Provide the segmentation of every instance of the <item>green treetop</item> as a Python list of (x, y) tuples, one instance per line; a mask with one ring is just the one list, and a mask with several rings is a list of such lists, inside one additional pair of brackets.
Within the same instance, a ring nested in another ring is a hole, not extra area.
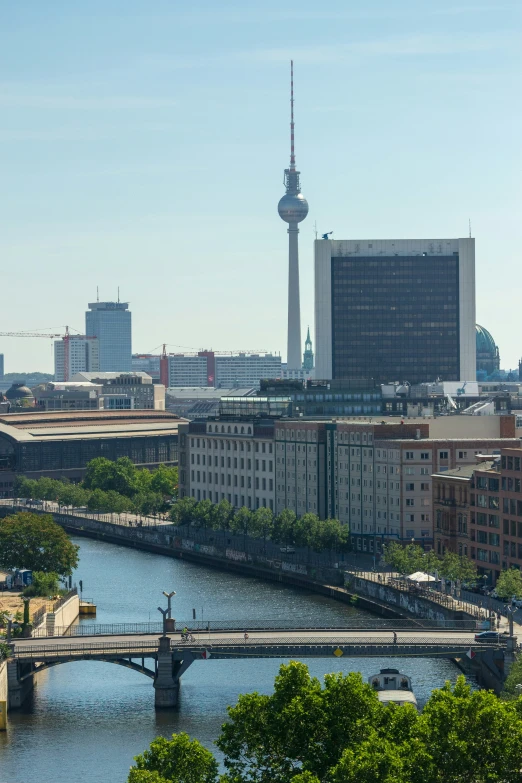
[[(240, 696), (236, 705), (227, 709), (229, 717), (216, 744), (223, 754), (226, 772), (219, 783), (519, 783), (522, 764), (522, 699), (501, 702), (492, 692), (472, 690), (463, 677), (433, 692), (420, 715), (412, 705), (382, 705), (373, 689), (356, 673), (326, 675), (323, 685), (310, 675), (305, 664), (293, 662), (281, 666), (272, 695), (253, 693)], [(152, 743), (150, 751), (137, 758), (137, 770), (131, 770), (130, 783), (217, 783), (217, 767), (213, 765), (211, 754), (185, 735), (174, 736), (171, 742), (160, 737)], [(141, 771), (161, 777), (139, 777)]]
[(35, 514), (28, 512), (19, 512), (13, 515), (0, 520), (0, 564), (9, 569), (22, 568), (49, 573), (54, 572), (62, 576), (70, 575), (78, 562), (78, 546), (74, 546), (63, 529), (53, 521), (52, 516)]
[(498, 595), (505, 600), (510, 600), (513, 596), (517, 598), (522, 598), (522, 574), (520, 570), (515, 568), (511, 568), (501, 572), (497, 580), (495, 589)]

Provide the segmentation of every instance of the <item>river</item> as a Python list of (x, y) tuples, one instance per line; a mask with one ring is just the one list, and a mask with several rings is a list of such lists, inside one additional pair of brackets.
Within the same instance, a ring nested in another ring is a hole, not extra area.
[[(0, 732), (0, 783), (125, 783), (134, 756), (144, 750), (156, 735), (185, 731), (211, 749), (226, 717), (226, 706), (235, 703), (239, 694), (255, 690), (270, 693), (281, 659), (227, 661), (212, 660), (195, 662), (183, 676), (179, 709), (156, 713), (151, 679), (113, 663), (81, 662), (59, 665), (39, 674), (35, 691), (22, 710), (9, 712), (8, 732)], [(247, 627), (250, 620), (290, 620), (306, 624), (379, 623), (378, 619), (364, 612), (317, 595), (255, 579), (233, 575), (176, 559), (82, 538), (74, 541), (80, 545), (80, 564), (74, 579), (83, 579), (83, 595), (97, 603), (97, 622), (107, 623), (160, 621), (158, 606), (166, 604), (162, 592), (175, 590), (172, 615), (179, 620), (190, 620), (193, 609), (206, 620), (241, 619)], [(360, 671), (365, 678), (390, 664), (411, 675), (419, 704), (427, 699), (431, 690), (458, 676), (460, 670), (448, 660), (416, 659), (330, 659), (308, 659), (309, 671), (319, 678), (330, 671)]]

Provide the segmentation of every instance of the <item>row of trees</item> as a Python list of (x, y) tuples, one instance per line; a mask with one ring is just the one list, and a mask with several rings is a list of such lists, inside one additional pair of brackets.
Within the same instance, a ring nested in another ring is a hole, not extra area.
[(270, 540), (283, 545), (304, 547), (318, 552), (326, 550), (335, 551), (343, 551), (349, 548), (348, 529), (336, 519), (320, 520), (316, 514), (308, 513), (298, 518), (293, 511), (286, 509), (275, 517), (269, 508), (262, 508), (252, 511), (245, 507), (235, 510), (225, 498), (215, 505), (209, 499), (197, 501), (193, 498), (187, 497), (179, 500), (170, 510), (170, 516), (175, 525), (191, 525), (197, 528), (208, 528), (222, 532), (224, 536), (229, 532), (244, 535), (246, 545), (246, 537), (261, 538), (265, 541)]
[(404, 546), (396, 542), (392, 542), (384, 547), (383, 558), (385, 562), (401, 574), (406, 575), (421, 571), (432, 574), (436, 572), (441, 576), (451, 580), (459, 580), (463, 582), (474, 582), (477, 577), (477, 569), (475, 563), (469, 559), (447, 551), (444, 556), (439, 556), (432, 550), (427, 552), (414, 543)]
[(127, 458), (121, 458), (113, 462), (105, 458), (97, 458), (88, 463), (85, 478), (81, 484), (73, 484), (65, 480), (56, 480), (44, 477), (34, 480), (21, 477), (17, 480), (16, 491), (17, 496), (57, 502), (62, 507), (87, 507), (90, 511), (117, 514), (128, 512), (147, 515), (156, 514), (168, 510), (171, 499), (177, 494), (178, 473), (177, 468), (161, 465), (155, 470), (139, 469)]
[(519, 780), (522, 763), (522, 700), (502, 701), (489, 691), (471, 689), (461, 675), (453, 687), (448, 682), (442, 689), (433, 691), (420, 715), (413, 706), (381, 705), (376, 694), (358, 673), (326, 675), (323, 688), (302, 663), (292, 662), (281, 667), (272, 696), (255, 693), (240, 696), (236, 706), (228, 708), (229, 721), (224, 724), (216, 744), (224, 757), (225, 774), (219, 778), (217, 762), (212, 752), (185, 734), (173, 735), (172, 740), (157, 737), (146, 752), (136, 757), (127, 783), (229, 783), (388, 783), (514, 783)]
[[(466, 557), (460, 556), (455, 553), (447, 552), (442, 556), (437, 555), (434, 551), (425, 552), (420, 546), (413, 544), (403, 546), (395, 541), (384, 547), (383, 560), (401, 574), (406, 575), (421, 571), (431, 574), (437, 572), (440, 576), (450, 580), (466, 583), (474, 583), (479, 579), (476, 564)], [(517, 598), (522, 598), (522, 572), (518, 569), (513, 568), (502, 571), (497, 580), (495, 590), (500, 599), (510, 600), (513, 596)]]

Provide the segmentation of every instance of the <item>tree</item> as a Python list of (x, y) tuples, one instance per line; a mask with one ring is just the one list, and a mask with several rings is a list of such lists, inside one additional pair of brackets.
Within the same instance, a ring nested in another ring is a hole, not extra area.
[(385, 545), (383, 555), (384, 561), (401, 574), (405, 575), (413, 573), (417, 571), (423, 570), (423, 558), (424, 552), (420, 546), (414, 544), (410, 544), (403, 546), (397, 542), (390, 542), (390, 544)]
[(171, 498), (177, 494), (178, 480), (178, 467), (169, 467), (161, 464), (151, 475), (151, 480), (150, 489), (154, 492), (159, 493), (166, 498)]
[(136, 767), (131, 768), (128, 779), (128, 783), (217, 783), (218, 777), (218, 765), (211, 752), (205, 748), (196, 740), (191, 740), (186, 733), (172, 734), (171, 741), (163, 737), (158, 737), (150, 744), (150, 748), (142, 754), (135, 757)]
[(170, 511), (170, 517), (175, 525), (189, 525), (194, 517), (197, 501), (192, 497), (188, 496), (180, 499), (173, 505)]
[(62, 483), (61, 487), (58, 490), (58, 495), (57, 500), (60, 505), (68, 507), (68, 506), (75, 507), (82, 506), (87, 503), (89, 496), (89, 492), (81, 487), (81, 486), (70, 483)]
[(449, 682), (441, 689), (433, 692), (419, 719), (417, 738), (428, 749), (432, 759), (429, 772), (426, 778), (427, 783), (437, 783), (441, 781), (472, 781), (476, 783), (489, 783), (493, 781), (508, 783), (520, 781), (520, 770), (522, 766), (522, 721), (514, 702), (502, 702), (492, 692), (481, 690), (473, 691), (461, 675), (453, 688)]
[(315, 549), (319, 544), (319, 537), (320, 521), (318, 515), (311, 513), (306, 513), (299, 518), (295, 520), (292, 526), (293, 530), (293, 537), (297, 546), (306, 546), (309, 554), (311, 548)]
[(73, 545), (64, 530), (52, 520), (52, 516), (35, 514), (28, 512), (20, 512), (0, 520), (0, 563), (8, 569), (25, 568), (35, 571), (50, 572), (55, 572), (62, 576), (70, 575), (78, 563), (78, 546)]
[(18, 476), (15, 481), (14, 494), (16, 498), (35, 498), (36, 483), (37, 484), (36, 480), (32, 479), (28, 479), (22, 476)]
[(321, 520), (318, 524), (316, 545), (321, 552), (326, 549), (330, 551), (330, 558), (334, 550), (335, 552), (345, 548), (348, 541), (348, 527), (343, 525), (336, 519)]
[(253, 524), (253, 514), (249, 509), (244, 506), (236, 511), (230, 522), (230, 528), (235, 533), (242, 533), (244, 537), (244, 544), (245, 552), (247, 543), (246, 540), (247, 536), (251, 531)]
[(274, 693), (270, 696), (254, 693), (240, 696), (236, 707), (228, 707), (229, 721), (223, 725), (221, 735), (216, 743), (225, 756), (225, 764), (228, 774), (224, 779), (233, 783), (260, 782), (286, 783), (299, 773), (307, 772), (323, 781), (328, 770), (338, 763), (344, 748), (352, 744), (356, 747), (364, 737), (368, 728), (383, 709), (371, 687), (363, 682), (360, 673), (326, 675), (324, 689), (316, 678), (310, 677), (307, 667), (303, 663), (292, 662), (282, 666), (276, 679)]
[(459, 580), (463, 582), (470, 582), (475, 580), (477, 575), (477, 568), (474, 562), (466, 557), (460, 556), (452, 552), (446, 552), (440, 564), (439, 569), (442, 576), (454, 581)]
[(295, 543), (295, 527), (297, 518), (295, 512), (289, 509), (284, 509), (277, 517), (275, 521), (274, 534), (274, 539), (277, 543), (281, 543), (287, 545), (291, 545)]
[(269, 508), (261, 507), (255, 511), (252, 516), (252, 535), (263, 538), (265, 553), (266, 551), (266, 541), (271, 535), (274, 528), (272, 511)]
[(122, 457), (113, 462), (104, 457), (100, 457), (92, 460), (88, 463), (85, 477), (83, 481), (83, 486), (88, 489), (100, 489), (103, 491), (108, 491), (112, 490), (121, 494), (131, 497), (140, 489), (139, 483), (138, 471), (130, 459), (126, 457)]
[(211, 523), (213, 529), (222, 531), (224, 538), (226, 533), (230, 528), (230, 523), (234, 513), (234, 509), (227, 499), (223, 499), (217, 504), (213, 506), (211, 517)]
[(34, 571), (32, 577), (32, 583), (23, 590), (23, 595), (28, 597), (39, 596), (55, 596), (59, 590), (59, 575), (55, 572), (43, 573), (45, 572)]
[(88, 498), (87, 505), (88, 510), (94, 512), (101, 512), (106, 510), (108, 504), (107, 497), (107, 493), (99, 489), (94, 489), (90, 494)]
[[(272, 696), (255, 693), (241, 695), (236, 705), (228, 708), (229, 719), (223, 726), (217, 745), (224, 755), (225, 774), (219, 783), (519, 783), (522, 764), (522, 699), (501, 702), (492, 692), (472, 691), (463, 677), (433, 692), (421, 715), (410, 705), (381, 704), (372, 688), (356, 673), (326, 675), (323, 685), (310, 675), (305, 664), (293, 662), (280, 668)], [(188, 765), (199, 769), (199, 756), (193, 760), (190, 740), (185, 736), (171, 755), (168, 748), (170, 742), (160, 737), (152, 743), (151, 749), (159, 742), (158, 750), (152, 756), (156, 763), (138, 763), (136, 771), (149, 771), (161, 777), (129, 777), (129, 783), (165, 783), (190, 780), (184, 775)], [(200, 770), (198, 781), (216, 780)], [(210, 775), (217, 774), (205, 755)]]
[(210, 527), (212, 518), (213, 508), (212, 502), (208, 499), (198, 501), (194, 509), (193, 524), (199, 528), (203, 527), (204, 528)]
[(511, 568), (501, 572), (497, 580), (495, 588), (498, 596), (506, 600), (510, 600), (514, 595), (517, 599), (522, 597), (522, 573), (519, 569)]

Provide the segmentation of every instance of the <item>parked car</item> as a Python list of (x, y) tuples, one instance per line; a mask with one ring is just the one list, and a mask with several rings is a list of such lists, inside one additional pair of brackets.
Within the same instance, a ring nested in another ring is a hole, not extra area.
[(295, 554), (295, 548), (291, 546), (283, 546), (285, 547), (280, 547), (280, 552), (286, 554)]
[(475, 642), (490, 642), (494, 641), (498, 642), (502, 636), (499, 632), (493, 631), (486, 631), (479, 633), (475, 634)]
[(27, 505), (38, 506), (43, 506), (44, 503), (43, 500), (39, 499), (28, 499), (26, 503)]
[(522, 599), (515, 597), (517, 596), (512, 596), (511, 601), (512, 606), (514, 606), (517, 608), (522, 608)]

